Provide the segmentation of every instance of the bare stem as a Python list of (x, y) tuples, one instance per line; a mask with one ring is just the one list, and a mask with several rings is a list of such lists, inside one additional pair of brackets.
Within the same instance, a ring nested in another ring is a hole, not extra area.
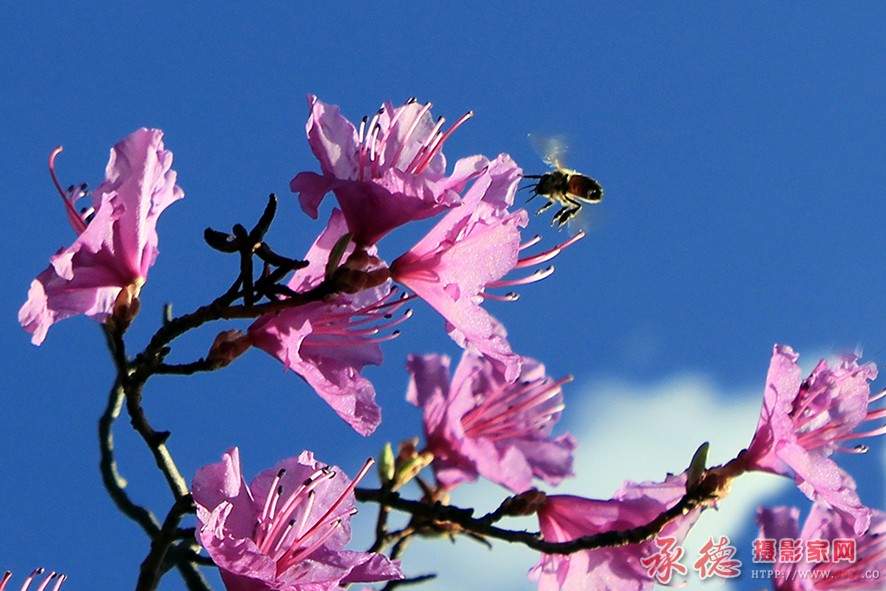
[(154, 537), (160, 530), (160, 525), (152, 512), (133, 502), (125, 491), (127, 483), (118, 471), (114, 455), (114, 445), (112, 429), (115, 421), (119, 416), (124, 401), (124, 391), (118, 379), (111, 390), (107, 406), (99, 421), (100, 463), (100, 471), (104, 485), (113, 502), (122, 513), (140, 525), (149, 536)]
[[(136, 591), (152, 591), (157, 588), (158, 584), (168, 560), (169, 552), (180, 538), (178, 526), (183, 516), (188, 513), (193, 511), (193, 499), (188, 495), (178, 499), (171, 508), (157, 536), (153, 538), (150, 552), (142, 563)], [(193, 564), (178, 562), (177, 566), (185, 579), (188, 589), (192, 591), (205, 591), (211, 588)]]
[[(623, 546), (642, 542), (654, 538), (669, 521), (714, 502), (721, 497), (720, 480), (716, 470), (711, 470), (712, 477), (683, 496), (675, 505), (644, 525), (627, 530), (606, 532), (585, 536), (567, 542), (551, 542), (543, 540), (540, 532), (509, 530), (492, 525), (488, 516), (480, 519), (473, 517), (473, 509), (461, 508), (436, 502), (430, 504), (423, 502), (404, 499), (396, 492), (388, 492), (381, 489), (370, 489), (356, 488), (355, 494), (358, 501), (379, 503), (433, 524), (454, 524), (460, 531), (480, 537), (497, 539), (512, 543), (518, 543), (547, 554), (570, 554), (583, 550)], [(398, 543), (409, 538), (403, 537)]]

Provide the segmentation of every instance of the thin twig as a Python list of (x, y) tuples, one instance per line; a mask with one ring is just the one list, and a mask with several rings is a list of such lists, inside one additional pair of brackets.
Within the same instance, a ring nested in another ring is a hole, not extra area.
[(113, 502), (122, 513), (140, 525), (150, 537), (154, 537), (160, 530), (160, 525), (153, 513), (132, 501), (125, 491), (127, 482), (118, 472), (114, 455), (114, 445), (112, 429), (115, 421), (119, 416), (123, 404), (124, 392), (119, 380), (111, 390), (105, 411), (99, 420), (98, 426), (100, 447), (100, 471), (104, 485)]
[(193, 510), (193, 499), (188, 495), (177, 499), (170, 509), (158, 534), (153, 539), (150, 552), (142, 563), (136, 591), (154, 591), (157, 587), (163, 573), (163, 569), (167, 554), (178, 538), (178, 525), (184, 515)]
[(399, 587), (418, 584), (437, 578), (437, 574), (427, 574), (425, 575), (421, 575), (398, 580), (389, 581), (382, 589), (382, 591), (391, 591)]
[[(390, 511), (390, 507), (380, 503), (378, 510), (378, 514), (375, 529), (375, 540), (368, 552), (377, 553), (383, 551), (387, 543), (388, 534), (387, 525), (387, 521)], [(390, 490), (389, 484), (385, 483), (380, 490), (386, 492)]]

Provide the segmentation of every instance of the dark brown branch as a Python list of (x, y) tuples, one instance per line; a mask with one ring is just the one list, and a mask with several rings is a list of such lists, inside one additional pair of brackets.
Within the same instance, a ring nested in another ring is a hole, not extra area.
[(502, 540), (511, 543), (519, 543), (537, 551), (549, 554), (571, 554), (579, 551), (608, 547), (615, 547), (638, 543), (651, 539), (670, 521), (713, 502), (719, 497), (718, 478), (712, 478), (706, 487), (703, 482), (691, 492), (686, 494), (672, 507), (645, 525), (627, 530), (606, 532), (585, 536), (566, 542), (550, 542), (543, 540), (540, 532), (509, 530), (494, 526), (485, 518), (473, 518), (473, 509), (465, 509), (436, 502), (432, 504), (404, 499), (396, 492), (387, 493), (379, 489), (355, 489), (357, 501), (379, 503), (428, 521), (454, 524), (466, 532), (480, 536)]
[(122, 513), (140, 525), (145, 532), (153, 538), (160, 530), (160, 525), (152, 512), (133, 502), (125, 492), (127, 482), (118, 472), (114, 455), (114, 448), (112, 428), (115, 421), (119, 416), (123, 404), (124, 394), (123, 389), (118, 381), (111, 390), (107, 406), (99, 421), (98, 425), (100, 448), (100, 471), (103, 483), (111, 499)]
[[(158, 535), (153, 538), (150, 552), (142, 563), (136, 591), (152, 591), (157, 588), (165, 566), (168, 552), (179, 538), (179, 531), (178, 526), (182, 517), (193, 510), (193, 499), (189, 495), (178, 498), (171, 508)], [(198, 587), (187, 586), (193, 590), (209, 590), (208, 583), (203, 580), (203, 585)], [(194, 570), (194, 566), (189, 566), (187, 570)], [(180, 571), (184, 563), (179, 563)], [(185, 576), (187, 582), (191, 577)], [(202, 579), (199, 572), (195, 573)]]
[(192, 375), (196, 373), (203, 372), (213, 371), (217, 369), (217, 364), (212, 363), (203, 358), (193, 362), (182, 364), (168, 364), (162, 363), (156, 366), (154, 370), (154, 374), (163, 375)]
[[(390, 507), (384, 504), (380, 504), (379, 506), (375, 529), (375, 541), (368, 551), (369, 552), (377, 553), (383, 551), (386, 545), (388, 536), (387, 521), (390, 511)], [(383, 484), (382, 488), (378, 490), (382, 493), (386, 493), (391, 489)]]
[(134, 379), (144, 382), (163, 361), (168, 351), (167, 345), (173, 340), (187, 332), (210, 322), (221, 320), (257, 318), (265, 314), (282, 311), (286, 309), (301, 306), (311, 302), (318, 301), (336, 292), (334, 282), (324, 281), (315, 288), (283, 300), (248, 306), (243, 305), (233, 306), (229, 303), (236, 297), (227, 294), (193, 312), (173, 319), (160, 328), (154, 335), (146, 348), (135, 360)]

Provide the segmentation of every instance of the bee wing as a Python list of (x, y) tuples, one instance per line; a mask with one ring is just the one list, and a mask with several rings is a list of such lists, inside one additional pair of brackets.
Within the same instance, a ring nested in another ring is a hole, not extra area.
[(528, 137), (534, 148), (548, 165), (556, 169), (564, 168), (566, 154), (568, 147), (565, 136), (561, 135), (548, 135), (529, 133)]

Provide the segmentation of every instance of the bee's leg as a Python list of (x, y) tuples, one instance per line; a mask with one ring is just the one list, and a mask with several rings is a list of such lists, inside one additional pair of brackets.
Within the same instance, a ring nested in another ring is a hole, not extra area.
[(571, 205), (570, 209), (579, 210), (582, 206), (582, 202), (577, 199), (566, 194), (565, 199)]
[(580, 205), (573, 204), (570, 206), (566, 206), (557, 213), (554, 218), (554, 222), (557, 222), (557, 228), (559, 229), (578, 213), (581, 208)]
[(554, 202), (550, 200), (549, 199), (536, 213), (536, 215), (540, 215), (552, 206)]

